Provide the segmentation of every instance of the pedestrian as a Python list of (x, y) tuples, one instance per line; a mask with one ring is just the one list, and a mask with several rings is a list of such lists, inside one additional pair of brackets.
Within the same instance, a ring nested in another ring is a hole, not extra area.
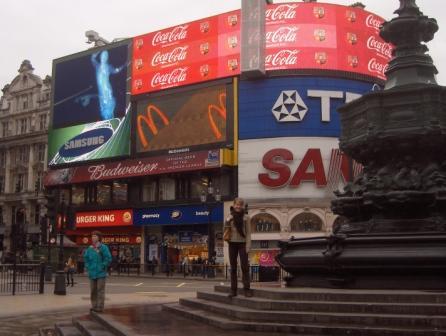
[(91, 302), (92, 306), (91, 311), (102, 312), (104, 308), (105, 294), (105, 286), (108, 266), (111, 262), (111, 255), (108, 246), (102, 243), (102, 234), (98, 231), (93, 231), (91, 235), (92, 245), (89, 246), (84, 253), (84, 260), (90, 282), (91, 298)]
[(252, 297), (252, 292), (250, 288), (250, 281), (248, 259), (248, 253), (251, 243), (251, 237), (250, 218), (245, 212), (245, 204), (243, 198), (235, 198), (233, 205), (230, 209), (231, 213), (226, 220), (224, 226), (224, 240), (228, 242), (229, 250), (229, 255), (231, 271), (231, 288), (229, 297), (233, 297), (237, 295), (237, 257), (240, 256), (240, 264), (242, 272), (242, 278), (245, 297)]
[(155, 255), (154, 257), (153, 255), (152, 260), (152, 275), (155, 275), (157, 266), (158, 265), (158, 261)]
[(74, 257), (74, 255), (70, 255), (70, 256), (66, 263), (65, 262), (65, 267), (67, 283), (67, 288), (70, 284), (70, 279), (72, 288), (74, 285), (74, 274), (76, 270), (76, 265)]

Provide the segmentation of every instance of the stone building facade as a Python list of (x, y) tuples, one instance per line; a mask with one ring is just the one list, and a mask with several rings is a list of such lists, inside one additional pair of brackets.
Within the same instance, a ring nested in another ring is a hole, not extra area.
[(24, 223), (22, 232), (26, 235), (28, 245), (39, 242), (41, 231), (40, 225), (41, 219), (44, 215), (43, 175), (47, 165), (47, 134), (50, 110), (51, 86), (51, 77), (47, 76), (43, 79), (33, 73), (33, 68), (29, 60), (24, 60), (20, 66), (19, 73), (11, 82), (3, 87), (0, 102), (0, 249), (4, 251), (10, 250), (14, 227), (20, 215), (20, 220)]

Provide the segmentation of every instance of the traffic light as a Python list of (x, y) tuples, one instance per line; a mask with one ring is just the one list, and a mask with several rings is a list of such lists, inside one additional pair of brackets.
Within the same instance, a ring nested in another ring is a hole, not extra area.
[(51, 224), (55, 221), (57, 213), (58, 203), (58, 191), (56, 190), (46, 189), (45, 192), (45, 197), (47, 201), (46, 207), (47, 209), (47, 216)]

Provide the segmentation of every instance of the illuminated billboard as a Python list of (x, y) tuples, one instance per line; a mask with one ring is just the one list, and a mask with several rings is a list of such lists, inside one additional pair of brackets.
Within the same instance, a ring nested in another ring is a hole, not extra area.
[(113, 44), (103, 48), (94, 48), (85, 52), (54, 60), (53, 65), (53, 97), (51, 126), (49, 132), (49, 165), (56, 165), (119, 156), (128, 155), (130, 150), (130, 105), (127, 80), (129, 72), (129, 56), (130, 40)]
[(232, 76), (239, 74), (240, 52), (240, 11), (234, 11), (154, 32), (133, 38), (132, 76), (132, 95), (156, 91), (173, 87)]
[(158, 152), (171, 153), (188, 152), (193, 147), (201, 146), (207, 148), (214, 147), (221, 147), (232, 141), (233, 128), (231, 127), (233, 118), (232, 97), (232, 84), (223, 83), (210, 86), (201, 86), (186, 90), (181, 90), (162, 95), (158, 94), (150, 95), (146, 98), (136, 101), (136, 119), (135, 123), (136, 143), (136, 149), (138, 153)]

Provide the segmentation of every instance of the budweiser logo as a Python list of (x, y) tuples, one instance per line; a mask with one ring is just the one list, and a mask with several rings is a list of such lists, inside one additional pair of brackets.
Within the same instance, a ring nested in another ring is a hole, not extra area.
[(373, 29), (379, 30), (382, 23), (382, 20), (379, 19), (374, 16), (375, 15), (370, 14), (366, 19), (366, 26), (370, 28), (375, 28)]
[(294, 5), (285, 4), (281, 5), (276, 6), (278, 7), (272, 8), (268, 8), (266, 11), (266, 21), (273, 21), (291, 19), (295, 18), (296, 14), (296, 9), (299, 5)]
[(98, 180), (106, 178), (125, 176), (132, 175), (140, 175), (147, 174), (157, 169), (160, 163), (145, 163), (138, 161), (137, 163), (131, 164), (126, 164), (118, 163), (117, 165), (109, 167), (103, 164), (97, 165), (93, 165), (88, 167), (88, 171), (90, 174), (90, 180)]
[(266, 33), (266, 43), (291, 43), (296, 42), (297, 38), (297, 34), (298, 28), (296, 27), (290, 27), (284, 26), (286, 27), (279, 27), (277, 30), (269, 32)]
[(376, 73), (382, 76), (385, 76), (385, 72), (386, 72), (388, 68), (388, 64), (384, 64), (377, 61), (376, 58), (373, 58), (369, 61), (368, 66), (368, 70), (373, 73)]
[(152, 66), (156, 66), (168, 64), (172, 64), (178, 62), (183, 61), (186, 59), (187, 55), (188, 46), (184, 46), (182, 47), (177, 47), (171, 51), (169, 52), (164, 53), (158, 52), (154, 55), (151, 62)]
[(174, 27), (171, 31), (165, 32), (157, 32), (153, 38), (152, 41), (152, 45), (154, 46), (166, 44), (182, 40), (186, 38), (188, 30), (187, 32), (188, 25), (182, 25), (180, 26)]
[(185, 81), (187, 77), (187, 73), (188, 67), (183, 67), (181, 68), (177, 68), (173, 70), (169, 73), (156, 73), (153, 77), (151, 82), (151, 86), (153, 87), (169, 85), (173, 84), (177, 84)]
[(267, 55), (265, 59), (265, 65), (268, 66), (283, 66), (296, 65), (298, 60), (297, 56), (299, 52), (298, 50), (281, 50), (274, 54)]
[(367, 41), (367, 45), (368, 49), (374, 50), (378, 53), (390, 59), (392, 56), (392, 48), (390, 44), (379, 40), (374, 36), (370, 36)]

